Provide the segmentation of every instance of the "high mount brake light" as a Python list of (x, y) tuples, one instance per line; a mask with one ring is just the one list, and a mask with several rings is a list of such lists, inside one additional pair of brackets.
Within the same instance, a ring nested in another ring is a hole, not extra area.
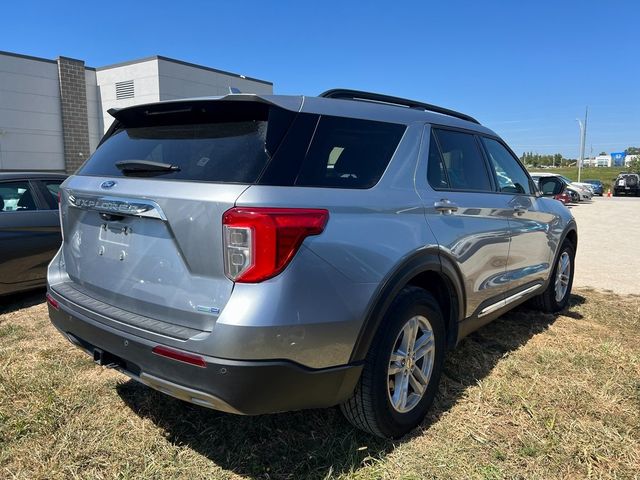
[(295, 254), (306, 237), (322, 233), (328, 220), (329, 214), (325, 209), (272, 208), (251, 207), (236, 207), (227, 211), (223, 216), (225, 273), (232, 281), (244, 283), (256, 283), (274, 277), (284, 270)]

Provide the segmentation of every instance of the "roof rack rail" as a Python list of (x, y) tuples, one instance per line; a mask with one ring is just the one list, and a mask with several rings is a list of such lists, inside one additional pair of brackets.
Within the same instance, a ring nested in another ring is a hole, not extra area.
[(337, 99), (343, 99), (359, 101), (364, 101), (394, 105), (438, 113), (454, 117), (478, 124), (481, 123), (471, 116), (452, 110), (434, 105), (398, 97), (349, 89), (331, 89), (320, 94), (319, 97)]

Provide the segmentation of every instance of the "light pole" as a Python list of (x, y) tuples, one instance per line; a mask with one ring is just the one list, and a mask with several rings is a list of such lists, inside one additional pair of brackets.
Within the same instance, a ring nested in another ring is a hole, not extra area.
[(585, 112), (584, 124), (580, 119), (576, 119), (579, 125), (580, 129), (581, 136), (580, 141), (580, 151), (578, 161), (578, 182), (582, 181), (581, 180), (581, 170), (584, 157), (585, 146), (587, 123), (588, 111), (588, 107), (587, 105)]

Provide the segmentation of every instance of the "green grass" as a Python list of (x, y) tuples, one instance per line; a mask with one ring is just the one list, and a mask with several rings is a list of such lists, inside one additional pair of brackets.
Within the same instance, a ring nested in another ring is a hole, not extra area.
[[(613, 181), (621, 171), (625, 171), (624, 167), (619, 166), (617, 167), (588, 167), (582, 168), (581, 175), (581, 181), (588, 179), (595, 179), (599, 180), (603, 183), (605, 195), (607, 189), (611, 187)], [(560, 174), (565, 176), (574, 181), (577, 181), (578, 177), (578, 172), (577, 167), (566, 167), (545, 169), (530, 167), (528, 171), (537, 172), (543, 172)]]
[(0, 311), (0, 431), (0, 478), (37, 479), (89, 478), (210, 479), (412, 479), (455, 478), (474, 479), (639, 478), (640, 462), (640, 297), (580, 290), (573, 295), (570, 309), (557, 317), (522, 308), (504, 316), (463, 340), (447, 358), (439, 394), (423, 426), (404, 438), (392, 442), (374, 438), (352, 428), (335, 408), (252, 417), (235, 416), (189, 405), (138, 384), (113, 371), (96, 367), (88, 356), (72, 346), (50, 325), (44, 303)]

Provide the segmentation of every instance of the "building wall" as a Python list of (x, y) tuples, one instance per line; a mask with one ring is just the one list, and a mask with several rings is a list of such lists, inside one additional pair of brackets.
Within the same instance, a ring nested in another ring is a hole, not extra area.
[(612, 160), (611, 155), (599, 155), (595, 157), (595, 163), (594, 161), (595, 166), (602, 167), (611, 167), (612, 165)]
[(63, 139), (65, 163), (65, 169), (67, 173), (73, 173), (81, 166), (91, 153), (89, 138), (89, 123), (87, 107), (86, 74), (84, 62), (80, 60), (63, 57), (59, 57), (57, 61), (58, 65), (63, 133)]
[(91, 153), (95, 150), (99, 141), (103, 134), (103, 123), (102, 108), (99, 89), (97, 83), (97, 75), (95, 70), (85, 70), (86, 87), (87, 109), (89, 136), (89, 142)]
[(65, 169), (59, 84), (57, 63), (54, 61), (34, 59), (22, 56), (0, 55), (0, 170), (42, 170), (61, 171)]
[(193, 97), (225, 95), (230, 93), (230, 87), (238, 89), (244, 93), (273, 94), (273, 88), (271, 84), (213, 70), (163, 59), (158, 60), (160, 92), (160, 100), (167, 100)]
[[(113, 117), (107, 112), (111, 108), (120, 108), (137, 104), (160, 101), (160, 92), (158, 72), (158, 59), (151, 59), (146, 61), (110, 67), (96, 68), (96, 76), (101, 108), (102, 126), (102, 135), (112, 125)], [(134, 97), (125, 99), (117, 99), (116, 92), (116, 83), (133, 80), (134, 84)]]
[[(153, 57), (95, 69), (84, 65), (83, 61), (60, 57), (57, 61), (0, 51), (0, 171), (23, 170), (73, 171), (94, 151), (105, 131), (111, 126), (113, 119), (107, 110), (137, 104), (189, 97), (228, 95), (230, 87), (245, 93), (271, 94), (274, 90), (271, 83), (163, 57)], [(117, 98), (116, 84), (133, 80), (133, 96), (129, 98)]]

